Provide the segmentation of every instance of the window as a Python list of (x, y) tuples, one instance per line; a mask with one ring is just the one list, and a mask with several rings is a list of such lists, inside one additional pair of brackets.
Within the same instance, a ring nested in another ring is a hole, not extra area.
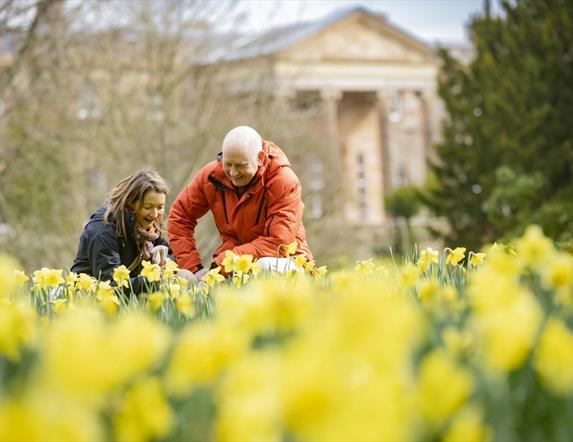
[(364, 153), (358, 153), (356, 160), (356, 178), (357, 200), (359, 214), (362, 221), (365, 221), (367, 217), (367, 183)]
[(308, 183), (307, 187), (309, 194), (308, 200), (309, 206), (309, 217), (313, 219), (321, 219), (324, 213), (322, 195), (325, 185), (324, 176), (324, 166), (320, 159), (316, 156), (309, 156), (307, 165)]

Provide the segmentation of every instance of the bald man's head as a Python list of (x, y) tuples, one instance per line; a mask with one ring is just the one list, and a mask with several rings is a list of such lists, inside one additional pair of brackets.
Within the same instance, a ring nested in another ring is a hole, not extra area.
[(222, 154), (223, 166), (225, 174), (232, 182), (234, 186), (241, 187), (248, 185), (258, 170), (259, 163), (262, 159), (263, 155), (262, 148), (262, 138), (255, 130), (247, 126), (239, 126), (228, 132), (223, 141), (222, 150)]

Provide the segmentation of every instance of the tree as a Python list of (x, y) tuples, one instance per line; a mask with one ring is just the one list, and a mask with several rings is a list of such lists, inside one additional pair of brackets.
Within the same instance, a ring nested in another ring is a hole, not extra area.
[(573, 0), (518, 0), (502, 3), (502, 16), (476, 18), (471, 25), (471, 34), (476, 52), (475, 59), (467, 66), (460, 64), (445, 50), (439, 51), (443, 64), (438, 92), (444, 101), (448, 116), (443, 127), (443, 141), (436, 146), (437, 159), (431, 166), (433, 178), (425, 193), (425, 204), (437, 215), (446, 219), (449, 227), (446, 232), (433, 231), (451, 244), (462, 244), (475, 248), (487, 242), (519, 235), (528, 223), (540, 224), (545, 232), (558, 241), (570, 241), (573, 236), (573, 126), (568, 118), (573, 112)]
[[(416, 188), (412, 186), (403, 186), (395, 189), (385, 197), (385, 208), (395, 219), (395, 230), (394, 239), (395, 249), (400, 253), (407, 254), (415, 242), (415, 238), (412, 229), (411, 220), (419, 211), (420, 202)], [(402, 232), (401, 220), (403, 220), (405, 225), (406, 235)]]

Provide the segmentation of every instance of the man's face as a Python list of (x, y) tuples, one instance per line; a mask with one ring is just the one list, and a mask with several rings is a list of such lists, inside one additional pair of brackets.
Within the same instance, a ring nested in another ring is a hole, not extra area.
[(222, 159), (224, 172), (227, 177), (231, 180), (234, 186), (241, 187), (248, 185), (252, 180), (258, 169), (258, 157), (256, 156), (249, 158), (249, 156), (245, 149), (231, 147), (224, 150)]

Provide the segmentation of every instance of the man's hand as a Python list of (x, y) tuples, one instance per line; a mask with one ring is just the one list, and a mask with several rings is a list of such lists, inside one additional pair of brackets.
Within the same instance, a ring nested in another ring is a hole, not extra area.
[(179, 277), (181, 277), (186, 279), (189, 281), (197, 281), (197, 277), (190, 271), (186, 269), (180, 268), (177, 271), (176, 275)]
[(196, 280), (201, 280), (209, 271), (209, 269), (205, 268), (203, 268), (194, 273), (194, 276), (198, 279)]
[(164, 267), (166, 263), (166, 259), (168, 254), (168, 250), (167, 246), (163, 245), (156, 245), (151, 251), (151, 261), (156, 264), (159, 264), (162, 268)]

